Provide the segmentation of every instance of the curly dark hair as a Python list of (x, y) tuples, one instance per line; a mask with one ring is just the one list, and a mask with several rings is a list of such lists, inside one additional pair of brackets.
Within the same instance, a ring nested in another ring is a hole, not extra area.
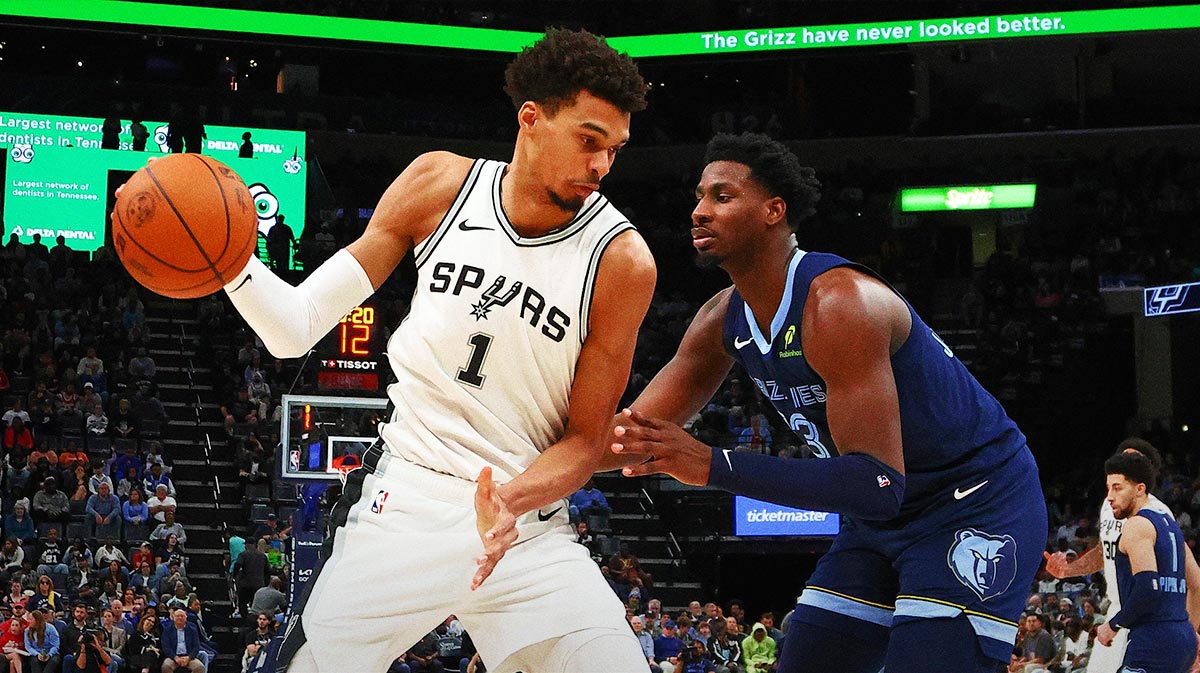
[(1128, 449), (1133, 449), (1146, 456), (1150, 461), (1156, 473), (1161, 471), (1163, 466), (1163, 460), (1159, 451), (1151, 443), (1144, 439), (1136, 437), (1129, 437), (1120, 442), (1117, 447), (1118, 452)]
[(739, 135), (719, 134), (712, 138), (708, 144), (704, 161), (705, 165), (717, 161), (729, 161), (743, 164), (750, 168), (752, 177), (767, 189), (772, 195), (781, 197), (787, 206), (785, 215), (790, 226), (794, 231), (798, 224), (815, 213), (815, 205), (820, 199), (820, 184), (813, 169), (801, 165), (797, 156), (783, 144), (763, 134), (745, 133)]
[(625, 112), (636, 112), (646, 108), (645, 94), (649, 88), (630, 57), (611, 48), (604, 39), (587, 31), (550, 28), (544, 37), (522, 51), (508, 66), (505, 72), (505, 91), (518, 109), (527, 101), (536, 102), (553, 115), (564, 104), (572, 102), (579, 91), (584, 90), (611, 103)]
[(1106, 459), (1105, 466), (1106, 475), (1120, 474), (1124, 476), (1132, 483), (1144, 483), (1148, 494), (1156, 487), (1156, 471), (1151, 461), (1144, 453), (1130, 453), (1123, 450)]

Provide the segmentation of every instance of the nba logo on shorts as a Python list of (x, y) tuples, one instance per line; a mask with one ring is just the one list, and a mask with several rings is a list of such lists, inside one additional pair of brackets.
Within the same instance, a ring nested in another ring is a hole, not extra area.
[(291, 471), (295, 472), (299, 471), (300, 465), (300, 452), (297, 450), (291, 450), (289, 453), (289, 463)]
[(388, 491), (384, 490), (379, 490), (373, 498), (371, 505), (371, 512), (377, 514), (381, 512), (388, 497)]
[(1002, 593), (1008, 589), (1015, 577), (1017, 568), (1015, 540), (1009, 535), (995, 536), (972, 529), (962, 529), (955, 534), (955, 541), (949, 549), (947, 562), (957, 579), (977, 594), (981, 600), (985, 601)]

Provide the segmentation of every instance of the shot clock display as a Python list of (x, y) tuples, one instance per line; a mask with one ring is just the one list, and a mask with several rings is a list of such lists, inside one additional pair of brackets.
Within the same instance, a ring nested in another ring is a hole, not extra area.
[(377, 392), (381, 387), (380, 366), (382, 352), (378, 345), (378, 331), (375, 308), (368, 305), (361, 305), (350, 311), (323, 342), (318, 353), (321, 357), (318, 375), (318, 389), (325, 390)]

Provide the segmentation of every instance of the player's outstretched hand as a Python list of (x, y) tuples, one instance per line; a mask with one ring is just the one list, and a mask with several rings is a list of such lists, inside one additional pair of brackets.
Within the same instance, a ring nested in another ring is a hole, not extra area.
[(712, 449), (698, 441), (677, 425), (668, 421), (647, 417), (630, 409), (623, 409), (614, 429), (614, 441), (610, 449), (616, 454), (643, 458), (644, 462), (622, 468), (623, 476), (632, 477), (653, 474), (668, 474), (684, 484), (702, 486), (708, 483)]
[(1095, 640), (1105, 646), (1110, 646), (1116, 634), (1116, 632), (1107, 621), (1097, 628)]
[(1074, 576), (1068, 571), (1068, 562), (1065, 552), (1058, 551), (1053, 554), (1044, 551), (1045, 565), (1047, 572), (1056, 578), (1061, 579)]
[[(119, 198), (120, 195), (124, 188), (126, 183), (123, 183), (115, 189), (114, 196)], [(152, 157), (154, 156), (148, 158), (147, 165), (157, 160), (158, 157)]]
[(478, 567), (472, 581), (471, 590), (476, 590), (488, 577), (509, 548), (516, 542), (518, 535), (515, 517), (500, 496), (492, 479), (492, 467), (484, 467), (478, 477), (474, 502), (477, 516), (477, 529), (484, 546), (484, 554), (476, 559)]

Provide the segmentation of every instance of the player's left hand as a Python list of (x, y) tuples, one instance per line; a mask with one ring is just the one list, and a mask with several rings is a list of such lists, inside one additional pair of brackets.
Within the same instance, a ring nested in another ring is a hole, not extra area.
[(632, 477), (653, 474), (668, 474), (683, 483), (696, 486), (702, 486), (708, 483), (712, 449), (694, 438), (676, 424), (664, 420), (647, 417), (630, 409), (624, 409), (613, 431), (615, 438), (610, 450), (619, 455), (631, 455), (645, 458), (643, 463), (622, 468), (623, 476)]
[(1116, 634), (1116, 632), (1107, 621), (1097, 628), (1096, 641), (1105, 646), (1111, 646), (1113, 640)]
[(474, 501), (477, 518), (477, 529), (484, 546), (484, 554), (476, 558), (478, 568), (472, 580), (471, 590), (476, 590), (488, 577), (509, 548), (516, 542), (518, 535), (515, 517), (499, 494), (492, 478), (492, 467), (484, 467), (478, 477)]

